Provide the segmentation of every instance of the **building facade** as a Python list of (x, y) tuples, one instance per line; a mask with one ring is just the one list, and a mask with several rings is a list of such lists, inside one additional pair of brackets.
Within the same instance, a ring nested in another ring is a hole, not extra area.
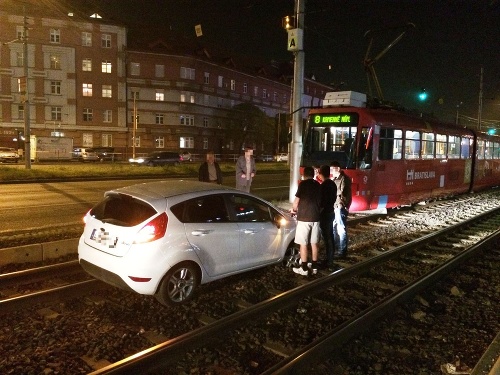
[[(0, 7), (0, 145), (20, 148), (25, 126), (25, 109), (29, 108), (30, 133), (34, 136), (72, 137), (74, 147), (113, 147), (126, 158), (133, 154), (144, 154), (158, 149), (185, 151), (201, 154), (210, 149), (220, 154), (239, 153), (237, 141), (225, 137), (225, 128), (233, 107), (243, 103), (249, 103), (260, 109), (267, 117), (282, 124), (290, 112), (291, 86), (290, 75), (283, 74), (277, 64), (255, 67), (247, 62), (241, 64), (230, 57), (215, 58), (205, 48), (178, 52), (160, 40), (138, 48), (127, 48), (127, 31), (124, 25), (108, 23), (98, 18), (76, 19), (70, 15), (45, 15), (21, 14)], [(325, 93), (332, 88), (307, 78), (304, 84), (303, 106), (320, 106)], [(279, 135), (277, 140), (253, 145), (260, 154), (286, 150), (286, 134)], [(26, 96), (23, 90), (22, 81), (26, 67), (28, 71)], [(271, 120), (269, 126), (275, 126)], [(28, 52), (24, 55), (25, 46)]]

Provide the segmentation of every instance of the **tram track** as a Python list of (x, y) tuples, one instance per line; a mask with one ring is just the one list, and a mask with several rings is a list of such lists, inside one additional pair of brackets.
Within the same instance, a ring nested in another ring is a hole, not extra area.
[[(452, 244), (463, 243), (468, 246), (479, 241), (485, 231), (491, 231), (490, 225), (482, 223), (459, 232), (451, 228), (452, 235), (428, 245), (418, 254), (407, 255), (401, 263), (392, 263), (387, 259), (397, 248), (409, 245), (388, 244), (395, 239), (384, 239), (386, 247), (382, 248), (375, 242), (375, 246), (364, 249), (357, 245), (352, 255), (342, 264), (346, 269), (333, 274), (322, 271), (317, 278), (297, 278), (290, 270), (271, 268), (244, 276), (233, 278), (226, 283), (233, 283), (233, 289), (242, 289), (237, 298), (220, 301), (212, 300), (210, 308), (206, 305), (203, 314), (196, 315), (197, 322), (190, 321), (192, 328), (180, 328), (176, 330), (181, 335), (173, 336), (152, 326), (138, 329), (142, 340), (138, 347), (146, 348), (145, 343), (164, 345), (174, 343), (189, 351), (184, 359), (179, 361), (179, 353), (174, 354), (170, 363), (170, 370), (160, 370), (164, 373), (176, 373), (183, 368), (199, 369), (201, 373), (215, 369), (232, 373), (260, 373), (266, 371), (295, 353), (310, 345), (304, 338), (303, 347), (295, 347), (301, 341), (295, 337), (296, 327), (302, 324), (315, 326), (307, 329), (307, 338), (316, 338), (320, 329), (315, 321), (326, 322), (330, 319), (322, 314), (341, 316), (354, 316), (367, 309), (368, 303), (375, 304), (372, 294), (380, 300), (400, 291), (400, 284), (407, 283), (414, 278), (409, 271), (415, 268), (434, 267), (450, 258), (449, 251), (461, 252), (464, 246), (455, 248)], [(93, 306), (92, 311), (100, 310), (100, 306), (112, 304), (112, 310), (122, 311), (126, 315), (134, 316), (154, 305), (131, 302), (128, 294), (118, 298), (110, 297), (122, 294), (113, 290), (85, 303)], [(84, 360), (94, 373), (127, 373), (130, 369), (104, 369), (121, 358), (106, 356), (106, 348), (82, 353), (78, 356), (80, 361)], [(407, 223), (420, 214), (415, 211), (383, 218), (379, 225), (371, 226), (374, 231), (394, 227), (397, 221)], [(281, 273), (276, 278), (281, 280), (263, 290), (249, 286), (251, 279), (263, 276), (268, 279), (273, 272)], [(220, 344), (199, 348), (198, 345), (214, 337), (222, 337), (221, 329), (226, 334), (234, 325), (234, 332)], [(362, 264), (371, 264), (372, 268), (381, 267), (374, 259), (378, 262), (385, 258), (389, 262), (384, 271), (367, 271)], [(196, 328), (202, 330), (194, 341), (196, 345), (192, 347), (183, 342), (185, 336), (195, 332)], [(219, 285), (206, 287), (202, 293), (217, 299)], [(336, 317), (322, 329), (340, 327), (345, 323)], [(398, 241), (408, 241), (418, 235), (412, 232), (404, 235), (395, 236)], [(430, 230), (425, 231), (415, 230), (430, 241)], [(316, 292), (319, 287), (328, 289), (319, 298)], [(229, 344), (242, 349), (239, 358)], [(359, 284), (350, 284), (352, 278), (359, 279), (366, 273)], [(238, 323), (239, 313), (246, 318), (247, 322)], [(495, 206), (494, 202), (479, 209), (483, 211)], [(275, 301), (276, 307), (269, 308), (267, 300)], [(142, 372), (148, 365), (143, 362), (138, 365)], [(255, 326), (255, 321), (264, 321), (264, 327)], [(144, 350), (153, 354), (156, 345)], [(165, 354), (161, 354), (161, 362), (167, 364)], [(359, 230), (359, 235), (368, 232), (367, 228)], [(310, 313), (311, 318), (302, 323), (300, 318), (307, 318)], [(338, 288), (338, 294), (332, 293), (331, 288)], [(295, 289), (305, 288), (296, 295)], [(297, 305), (298, 298), (306, 298)], [(362, 292), (368, 290), (373, 292), (367, 295)], [(222, 310), (216, 311), (222, 305), (226, 305)], [(120, 363), (129, 362), (126, 357)], [(88, 293), (94, 286), (86, 288)], [(342, 307), (337, 301), (344, 301)], [(372, 282), (379, 286), (374, 289)], [(386, 276), (382, 280), (380, 274)], [(33, 303), (41, 304), (40, 300)], [(354, 223), (350, 228), (356, 228)]]

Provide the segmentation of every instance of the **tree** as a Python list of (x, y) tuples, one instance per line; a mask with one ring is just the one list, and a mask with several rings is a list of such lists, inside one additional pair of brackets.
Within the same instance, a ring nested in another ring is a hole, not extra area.
[(263, 145), (266, 150), (271, 150), (275, 134), (275, 125), (274, 118), (269, 117), (257, 107), (250, 103), (242, 103), (234, 106), (230, 111), (226, 125), (225, 134), (227, 139), (233, 140), (234, 144), (238, 146), (238, 150), (242, 149), (244, 145), (253, 145), (254, 143), (258, 146)]

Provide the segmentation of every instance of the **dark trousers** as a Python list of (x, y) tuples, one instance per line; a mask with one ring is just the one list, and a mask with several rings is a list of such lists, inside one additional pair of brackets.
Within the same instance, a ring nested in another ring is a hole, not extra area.
[(320, 218), (320, 227), (323, 239), (325, 245), (326, 257), (327, 264), (329, 265), (333, 264), (334, 252), (334, 243), (333, 224), (335, 217), (335, 212), (326, 213), (322, 212)]

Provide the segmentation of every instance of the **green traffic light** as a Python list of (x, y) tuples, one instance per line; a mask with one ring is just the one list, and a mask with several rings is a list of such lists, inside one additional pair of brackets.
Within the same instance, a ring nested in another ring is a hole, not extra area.
[(419, 93), (418, 97), (420, 101), (424, 101), (426, 100), (428, 95), (425, 89), (421, 89), (423, 90)]

